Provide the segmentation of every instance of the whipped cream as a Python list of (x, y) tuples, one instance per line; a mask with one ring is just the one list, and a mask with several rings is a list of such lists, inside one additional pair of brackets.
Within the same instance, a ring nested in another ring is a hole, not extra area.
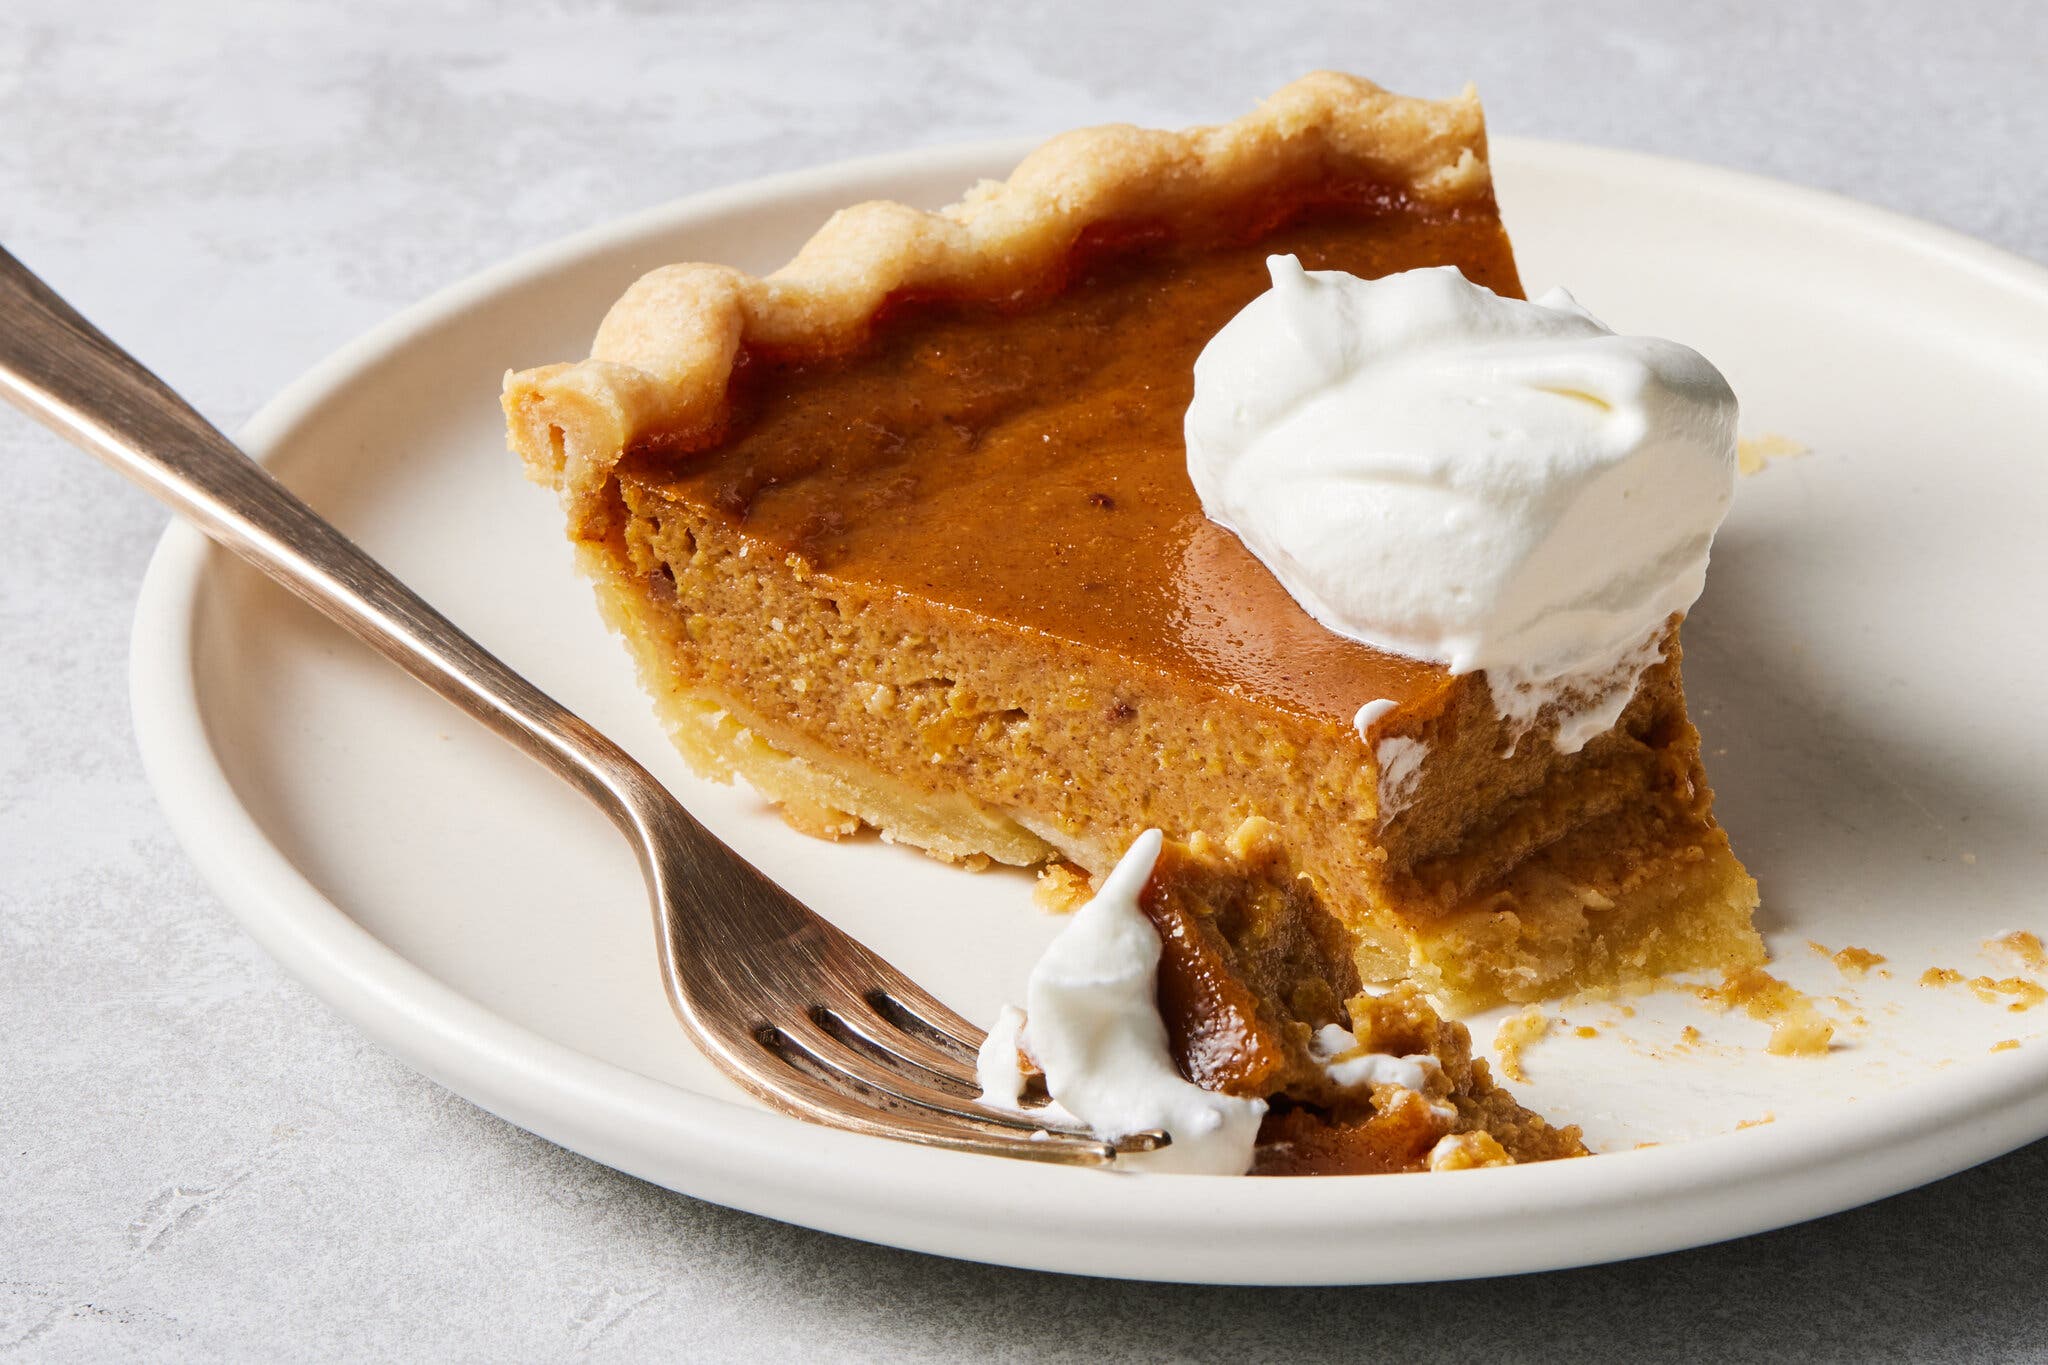
[(1173, 1141), (1158, 1152), (1119, 1159), (1149, 1170), (1238, 1176), (1248, 1170), (1265, 1103), (1205, 1091), (1179, 1074), (1156, 1000), (1161, 940), (1137, 900), (1161, 852), (1162, 834), (1154, 829), (1136, 839), (1094, 898), (1073, 915), (1029, 975), (1024, 1012), (1007, 1006), (983, 1047), (978, 1068), (984, 1104), (1017, 1111), (1024, 1082), (1018, 1059), (1020, 1047), (1040, 1068), (1058, 1109), (1026, 1111), (1053, 1121), (1068, 1115), (1110, 1140), (1153, 1128), (1166, 1130)]
[(1432, 1054), (1397, 1055), (1364, 1051), (1354, 1034), (1340, 1025), (1330, 1024), (1322, 1027), (1311, 1039), (1311, 1053), (1322, 1065), (1325, 1073), (1335, 1085), (1347, 1089), (1388, 1084), (1421, 1093), (1433, 1077), (1441, 1074), (1441, 1062)]
[[(1427, 755), (1427, 743), (1410, 737), (1395, 735), (1381, 738), (1375, 747), (1379, 820), (1383, 824), (1411, 804), (1419, 788), (1423, 762)], [(1399, 709), (1396, 702), (1382, 698), (1365, 703), (1355, 715), (1353, 724), (1361, 739), (1371, 743), (1374, 724)]]
[(1657, 655), (1663, 624), (1700, 596), (1712, 538), (1733, 499), (1737, 404), (1723, 377), (1700, 354), (1668, 340), (1616, 335), (1559, 288), (1531, 303), (1499, 297), (1445, 266), (1367, 281), (1341, 272), (1307, 272), (1293, 256), (1269, 258), (1274, 288), (1248, 305), (1209, 342), (1194, 366), (1195, 393), (1185, 421), (1190, 476), (1209, 517), (1235, 533), (1313, 617), (1338, 634), (1465, 673), (1484, 670), (1498, 711), (1523, 731), (1549, 706), (1557, 717), (1556, 747), (1572, 753), (1612, 723)]

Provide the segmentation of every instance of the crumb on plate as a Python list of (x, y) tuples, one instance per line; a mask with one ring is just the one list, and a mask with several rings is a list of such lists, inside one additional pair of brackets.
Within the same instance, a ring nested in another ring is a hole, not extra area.
[(1743, 475), (1754, 475), (1761, 472), (1774, 460), (1794, 458), (1809, 453), (1809, 447), (1778, 433), (1763, 433), (1753, 437), (1739, 437), (1737, 450), (1738, 468)]
[(1447, 1135), (1436, 1142), (1427, 1157), (1429, 1171), (1436, 1172), (1501, 1166), (1513, 1164), (1506, 1151), (1492, 1134), (1482, 1130)]
[(2043, 940), (2036, 934), (2022, 929), (1986, 941), (1984, 947), (1989, 951), (2006, 953), (2014, 958), (2025, 968), (2035, 971), (2048, 971), (2048, 950), (2044, 950)]
[(1728, 973), (1719, 986), (1694, 988), (1701, 999), (1718, 1010), (1740, 1008), (1751, 1017), (1772, 1025), (1767, 1051), (1776, 1055), (1822, 1055), (1829, 1050), (1835, 1026), (1815, 1008), (1809, 996), (1758, 967)]
[(1990, 1004), (2005, 1003), (2009, 1012), (2024, 1012), (2048, 999), (2048, 990), (2031, 979), (2018, 976), (1996, 979), (1985, 975), (1968, 980), (1967, 985), (1980, 1000)]
[(1039, 872), (1033, 891), (1034, 903), (1044, 912), (1060, 915), (1069, 914), (1077, 910), (1091, 898), (1092, 892), (1089, 877), (1076, 866), (1063, 862), (1051, 862)]
[(1520, 1083), (1529, 1080), (1521, 1064), (1522, 1050), (1544, 1036), (1550, 1030), (1551, 1022), (1538, 1006), (1531, 1005), (1502, 1021), (1495, 1034), (1493, 1045), (1500, 1070), (1509, 1080)]

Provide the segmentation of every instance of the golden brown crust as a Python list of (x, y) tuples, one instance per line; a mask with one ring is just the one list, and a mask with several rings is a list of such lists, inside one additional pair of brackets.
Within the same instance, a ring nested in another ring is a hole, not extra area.
[(764, 278), (706, 263), (656, 269), (632, 286), (603, 320), (589, 360), (507, 374), (503, 399), (513, 444), (536, 477), (556, 485), (578, 525), (601, 513), (599, 496), (613, 464), (635, 442), (655, 432), (699, 428), (717, 419), (736, 358), (746, 344), (801, 351), (835, 351), (856, 344), (887, 297), (907, 291), (940, 291), (964, 297), (994, 297), (1056, 268), (1083, 229), (1095, 223), (1141, 220), (1171, 228), (1262, 188), (1316, 178), (1370, 178), (1423, 200), (1450, 204), (1490, 193), (1482, 113), (1473, 91), (1447, 102), (1400, 97), (1358, 77), (1319, 71), (1282, 88), (1251, 113), (1229, 124), (1171, 132), (1116, 125), (1069, 132), (1036, 149), (1004, 182), (982, 182), (956, 204), (931, 214), (884, 201), (858, 205), (836, 214), (788, 264)]

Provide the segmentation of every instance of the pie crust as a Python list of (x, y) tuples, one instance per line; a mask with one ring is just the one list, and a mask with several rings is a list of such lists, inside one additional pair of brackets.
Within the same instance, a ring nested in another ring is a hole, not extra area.
[(1096, 223), (1143, 220), (1175, 230), (1205, 220), (1222, 204), (1341, 174), (1399, 185), (1419, 200), (1443, 204), (1491, 199), (1482, 113), (1474, 91), (1448, 102), (1401, 97), (1357, 77), (1319, 71), (1282, 88), (1251, 114), (1231, 123), (1176, 132), (1117, 125), (1066, 132), (1030, 154), (1005, 181), (982, 181), (955, 204), (931, 213), (883, 200), (836, 212), (789, 263), (762, 278), (716, 264), (678, 264), (655, 270), (631, 286), (602, 321), (588, 360), (509, 374), (503, 397), (513, 444), (540, 476), (560, 489), (574, 521), (601, 523), (611, 509), (604, 492), (612, 467), (623, 453), (651, 437), (714, 426), (722, 415), (736, 359), (750, 346), (782, 353), (847, 353), (862, 344), (885, 301), (908, 293), (997, 298), (1038, 287), (1055, 275), (1082, 230)]

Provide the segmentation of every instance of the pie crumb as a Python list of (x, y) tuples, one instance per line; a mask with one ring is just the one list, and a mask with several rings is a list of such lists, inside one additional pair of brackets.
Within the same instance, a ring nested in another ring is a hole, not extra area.
[(1501, 1022), (1492, 1041), (1501, 1073), (1512, 1081), (1524, 1084), (1529, 1078), (1520, 1064), (1523, 1049), (1548, 1033), (1552, 1022), (1537, 1006), (1531, 1005)]
[(1502, 1166), (1513, 1164), (1506, 1151), (1491, 1133), (1482, 1130), (1446, 1135), (1436, 1143), (1427, 1156), (1429, 1169), (1434, 1172)]
[(779, 812), (785, 823), (802, 834), (827, 841), (835, 841), (858, 833), (863, 823), (857, 816), (822, 803), (792, 797), (781, 802)]
[[(1972, 978), (1966, 983), (1978, 998), (1988, 1004), (2005, 1003), (2009, 1012), (2024, 1012), (2048, 999), (2048, 990), (2033, 980), (2017, 976), (1997, 979), (1986, 976)], [(2000, 997), (2013, 997), (2008, 1004)]]
[(1801, 1002), (1794, 1011), (1772, 1020), (1772, 1032), (1766, 1050), (1775, 1055), (1822, 1055), (1829, 1051), (1834, 1030), (1833, 1025), (1811, 1009), (1810, 1005)]
[(1775, 1055), (1820, 1055), (1828, 1052), (1835, 1026), (1814, 1008), (1811, 998), (1796, 988), (1757, 967), (1727, 974), (1719, 987), (1695, 987), (1700, 999), (1720, 1011), (1740, 1006), (1751, 1018), (1770, 1023), (1772, 1032), (1766, 1050)]
[(1071, 914), (1087, 902), (1092, 894), (1090, 880), (1084, 872), (1074, 865), (1062, 862), (1051, 862), (1039, 872), (1033, 891), (1034, 903), (1044, 912), (1057, 915)]
[(1989, 1004), (2005, 1004), (2009, 1012), (2024, 1012), (2048, 1000), (2048, 990), (2032, 979), (2018, 976), (1994, 978), (1987, 974), (1967, 979), (1961, 971), (1952, 968), (1930, 967), (1920, 976), (1919, 983), (1922, 987), (1937, 988), (1960, 984), (1965, 985), (1983, 1002)]
[(1276, 826), (1268, 819), (1255, 815), (1245, 818), (1226, 840), (1226, 846), (1232, 858), (1248, 864), (1275, 863), (1284, 853), (1284, 846)]
[(1793, 458), (1809, 453), (1809, 448), (1798, 442), (1777, 433), (1764, 433), (1757, 436), (1739, 438), (1737, 450), (1738, 468), (1742, 475), (1754, 475), (1760, 473), (1774, 460)]
[(2019, 930), (1987, 941), (1984, 946), (1989, 951), (2008, 953), (2027, 969), (2037, 971), (2048, 970), (2048, 950), (2044, 950), (2043, 940), (2033, 932)]
[(1774, 1112), (1767, 1111), (1759, 1118), (1742, 1120), (1737, 1123), (1738, 1130), (1762, 1126), (1776, 1122)]
[(1599, 1036), (1599, 1029), (1593, 1026), (1582, 1025), (1575, 1028), (1575, 1036), (1582, 1038), (1592, 1038)]
[(1826, 957), (1846, 976), (1863, 977), (1873, 968), (1889, 960), (1885, 956), (1868, 949), (1855, 946), (1846, 946), (1838, 951), (1831, 951), (1824, 945), (1809, 939), (1808, 946), (1821, 956)]
[(2009, 1038), (1993, 1044), (1989, 1050), (1993, 1053), (2016, 1049), (2020, 1046), (2018, 1038)]

